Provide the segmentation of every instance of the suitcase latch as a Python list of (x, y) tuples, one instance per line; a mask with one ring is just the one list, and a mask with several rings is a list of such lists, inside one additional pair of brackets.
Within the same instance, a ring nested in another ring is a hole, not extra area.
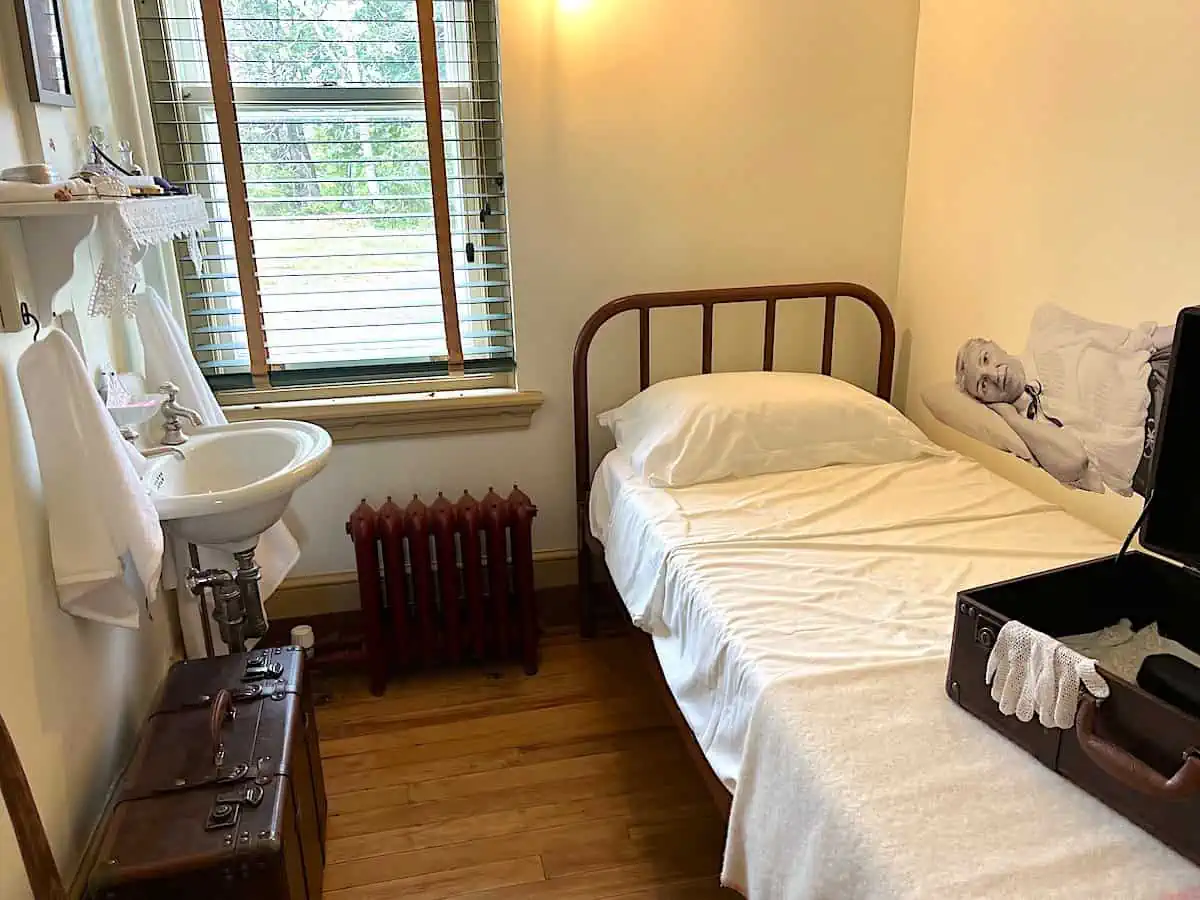
[(269, 662), (266, 656), (255, 656), (247, 660), (242, 680), (246, 682), (260, 681), (281, 678), (284, 670), (283, 664), (279, 662)]
[(206, 830), (217, 830), (236, 827), (241, 809), (245, 806), (254, 808), (260, 806), (265, 794), (264, 788), (256, 784), (250, 784), (239, 790), (218, 794), (214, 800), (206, 825)]
[(996, 641), (1002, 625), (981, 614), (977, 617), (975, 633), (975, 642), (985, 650), (991, 651)]

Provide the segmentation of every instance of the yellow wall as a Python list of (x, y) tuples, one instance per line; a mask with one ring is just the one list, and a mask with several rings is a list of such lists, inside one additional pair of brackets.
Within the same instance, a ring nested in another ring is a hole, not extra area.
[[(546, 402), (529, 431), (336, 446), (328, 470), (296, 496), (294, 507), (302, 529), (301, 573), (337, 572), (354, 568), (343, 521), (359, 498), (485, 490), (518, 482), (540, 506), (534, 541), (540, 549), (572, 548), (575, 542), (570, 375), (571, 349), (581, 324), (604, 301), (632, 292), (829, 279), (859, 280), (890, 298), (895, 291), (918, 0), (760, 0), (751, 4), (719, 0), (595, 0), (570, 13), (551, 0), (504, 0), (500, 8), (507, 177), (520, 386), (545, 392)], [(596, 397), (616, 403), (636, 391), (635, 342), (628, 328), (620, 325), (597, 345)], [(671, 363), (656, 374), (679, 371), (685, 360), (699, 371), (699, 312), (661, 319), (655, 353)], [(820, 318), (803, 330), (797, 314), (780, 320), (780, 362), (819, 361)], [(758, 365), (761, 358), (761, 310), (741, 347), (718, 341), (716, 365)], [(837, 358), (840, 373), (862, 378), (861, 360), (877, 354), (873, 337)], [(719, 320), (718, 338), (733, 331)]]
[(1175, 0), (1147, 0), (1137, 3), (1096, 3), (1085, 0), (922, 0), (900, 280), (899, 321), (912, 347), (907, 373), (907, 411), (938, 440), (979, 456), (994, 468), (1118, 534), (1129, 527), (1140, 501), (1063, 490), (1048, 476), (937, 424), (922, 406), (918, 391), (932, 382), (952, 379), (955, 350), (964, 338), (982, 334), (1020, 351), (1034, 307), (1051, 301), (1097, 320), (1133, 325), (1148, 320), (1171, 322), (1180, 307), (1198, 302), (1200, 232), (1200, 108), (1195, 87), (1200, 83), (1200, 4)]
[[(32, 330), (16, 334), (0, 334), (0, 574), (0, 619), (3, 623), (3, 649), (0, 653), (0, 707), (24, 763), (61, 869), (68, 878), (118, 769), (128, 757), (130, 745), (165, 668), (169, 646), (165, 609), (136, 633), (78, 620), (61, 613), (53, 590), (39, 473), (15, 373), (16, 361), (29, 342)], [(13, 4), (0, 3), (0, 167), (50, 157), (63, 169), (70, 165), (73, 146), (86, 121), (104, 121), (104, 83), (89, 83), (87, 111), (35, 109), (29, 102), (14, 35)], [(0, 899), (15, 900), (29, 896), (8, 817), (0, 811)], [(83, 321), (84, 338), (92, 370), (121, 356), (107, 320)], [(57, 299), (55, 309), (85, 308), (92, 267), (91, 249), (86, 243), (77, 254), (77, 275)], [(72, 51), (77, 58), (86, 54), (93, 35), (90, 1), (70, 0)]]
[[(917, 0), (839, 0), (770, 0), (747, 6), (722, 0), (595, 0), (576, 13), (559, 12), (553, 0), (510, 0), (501, 4), (508, 184), (521, 387), (544, 391), (547, 402), (528, 431), (337, 446), (328, 469), (294, 499), (304, 553), (300, 573), (352, 569), (352, 553), (341, 524), (357, 497), (521, 484), (541, 506), (536, 540), (543, 549), (574, 544), (569, 354), (581, 322), (604, 301), (627, 292), (836, 278), (861, 281), (890, 297), (897, 278)], [(4, 600), (7, 644), (0, 658), (0, 709), (12, 726), (64, 869), (69, 868), (162, 669), (166, 651), (161, 627), (134, 635), (77, 622), (58, 612), (51, 589), (36, 467), (12, 371), (28, 335), (0, 337), (0, 568), (15, 586)], [(82, 93), (79, 113), (28, 105), (11, 26), (11, 5), (0, 0), (0, 34), (8, 96), (0, 95), (0, 165), (50, 156), (66, 171), (79, 134), (94, 122), (136, 142), (133, 104), (115, 68), (122, 35), (113, 0), (66, 0), (75, 69)], [(630, 342), (608, 341), (596, 379), (599, 393), (615, 401), (635, 390)], [(665, 320), (656, 332), (667, 370), (699, 359), (699, 319)], [(797, 362), (818, 358), (811, 325), (801, 343), (799, 316), (780, 319), (779, 359)], [(0, 825), (0, 898), (23, 897), (11, 833)], [(90, 364), (123, 360), (123, 347), (105, 325), (86, 324)], [(747, 346), (717, 345), (718, 367), (756, 358), (762, 327), (746, 321)], [(839, 371), (863, 379), (875, 349), (873, 339), (838, 358)], [(85, 248), (70, 300), (78, 304), (89, 267)], [(848, 334), (865, 324), (848, 315)], [(681, 335), (694, 341), (681, 352)]]

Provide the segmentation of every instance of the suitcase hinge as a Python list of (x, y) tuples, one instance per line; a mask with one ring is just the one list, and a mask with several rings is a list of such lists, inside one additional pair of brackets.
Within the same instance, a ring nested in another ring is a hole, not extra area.
[(257, 784), (252, 784), (236, 791), (232, 791), (217, 795), (213, 802), (205, 828), (210, 831), (236, 827), (242, 807), (259, 807), (265, 795), (264, 788)]

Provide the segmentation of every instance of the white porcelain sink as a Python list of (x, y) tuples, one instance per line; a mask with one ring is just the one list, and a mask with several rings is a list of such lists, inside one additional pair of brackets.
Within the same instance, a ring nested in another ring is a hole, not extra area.
[(188, 441), (179, 447), (184, 458), (171, 454), (154, 458), (142, 478), (160, 518), (174, 535), (192, 543), (240, 549), (254, 544), (260, 534), (280, 519), (295, 490), (313, 478), (326, 464), (331, 448), (330, 434), (318, 426), (298, 421), (272, 420), (203, 427), (190, 434)]

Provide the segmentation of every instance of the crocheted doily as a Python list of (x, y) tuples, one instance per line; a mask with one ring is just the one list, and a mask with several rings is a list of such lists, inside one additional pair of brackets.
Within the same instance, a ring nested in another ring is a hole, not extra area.
[(124, 200), (114, 203), (100, 214), (97, 230), (101, 246), (101, 260), (89, 302), (89, 313), (94, 316), (110, 316), (117, 312), (127, 316), (133, 315), (136, 307), (135, 291), (137, 275), (134, 259), (137, 249), (178, 238), (188, 239), (189, 254), (197, 272), (201, 271), (200, 233), (209, 225), (203, 200), (197, 195), (181, 196)]

